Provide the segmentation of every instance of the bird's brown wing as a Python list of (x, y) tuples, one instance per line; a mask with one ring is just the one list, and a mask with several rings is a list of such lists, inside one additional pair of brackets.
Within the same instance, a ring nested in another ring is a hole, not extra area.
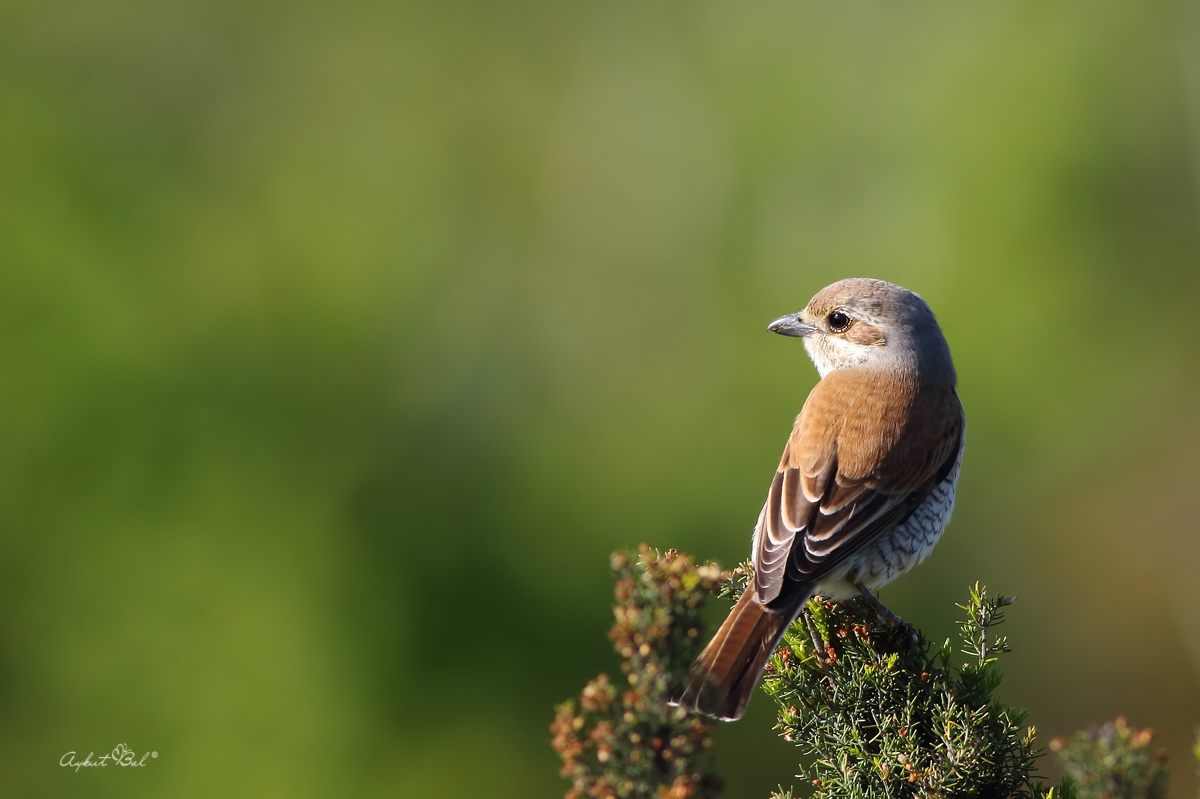
[(816, 583), (850, 554), (906, 518), (949, 473), (959, 450), (963, 428), (963, 410), (953, 387), (918, 389), (916, 383), (866, 370), (840, 370), (827, 375), (812, 391), (793, 428), (755, 531), (755, 588), (760, 602), (769, 605), (783, 594), (785, 600), (801, 585)]

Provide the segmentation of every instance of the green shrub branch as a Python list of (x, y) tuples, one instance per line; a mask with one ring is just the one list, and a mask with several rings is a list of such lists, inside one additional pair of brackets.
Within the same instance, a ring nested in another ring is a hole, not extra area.
[[(1166, 787), (1165, 753), (1150, 746), (1154, 732), (1130, 727), (1123, 719), (1050, 744), (1068, 777), (1052, 788), (1036, 779), (1036, 729), (1025, 724), (1027, 713), (995, 696), (1002, 681), (998, 658), (1010, 650), (1007, 638), (997, 632), (1012, 597), (990, 595), (980, 583), (969, 587), (957, 648), (948, 640), (936, 647), (910, 625), (879, 619), (873, 606), (861, 598), (832, 604), (815, 597), (788, 631), (766, 668), (761, 687), (777, 707), (776, 731), (800, 750), (801, 771), (812, 799), (904, 799), (919, 797), (1004, 799), (1163, 799)], [(723, 788), (710, 752), (714, 722), (665, 703), (708, 638), (699, 619), (706, 604), (717, 596), (735, 599), (753, 577), (749, 563), (727, 572), (672, 550), (661, 554), (642, 544), (637, 553), (615, 553), (611, 563), (617, 578), (611, 639), (622, 660), (622, 685), (602, 674), (587, 685), (578, 699), (559, 704), (551, 730), (564, 775), (571, 783), (566, 799), (711, 799)], [(779, 789), (773, 799), (793, 799), (795, 788)]]

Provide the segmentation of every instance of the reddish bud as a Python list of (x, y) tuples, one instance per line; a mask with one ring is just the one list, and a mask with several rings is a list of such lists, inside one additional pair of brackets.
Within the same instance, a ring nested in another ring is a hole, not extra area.
[(1134, 733), (1131, 738), (1131, 742), (1134, 747), (1140, 748), (1145, 746), (1153, 740), (1154, 734), (1152, 728), (1146, 728)]

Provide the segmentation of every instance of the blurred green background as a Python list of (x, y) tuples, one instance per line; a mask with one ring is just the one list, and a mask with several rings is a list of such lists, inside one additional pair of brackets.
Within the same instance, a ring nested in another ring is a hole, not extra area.
[[(1180, 2), (843, 3), (785, 2), (428, 3), (74, 2), (6, 0), (0, 11), (0, 770), (13, 797), (555, 797), (564, 791), (547, 733), (553, 705), (617, 662), (609, 648), (610, 550), (643, 540), (731, 563), (741, 559), (789, 425), (816, 376), (797, 342), (765, 333), (765, 325), (842, 276), (878, 276), (922, 292), (939, 315), (956, 358), (970, 424), (955, 523), (927, 564), (883, 591), (884, 601), (938, 639), (948, 636), (970, 581), (1016, 595), (1004, 697), (1031, 708), (1043, 740), (1124, 712), (1174, 753), (1174, 798), (1195, 795), (1187, 745), (1200, 718), (1200, 311), (1200, 5)], [(770, 731), (769, 702), (756, 702), (745, 722), (721, 728), (715, 751), (731, 797), (760, 797), (795, 772), (796, 753)], [(124, 744), (160, 755), (143, 769), (61, 769), (60, 756)]]

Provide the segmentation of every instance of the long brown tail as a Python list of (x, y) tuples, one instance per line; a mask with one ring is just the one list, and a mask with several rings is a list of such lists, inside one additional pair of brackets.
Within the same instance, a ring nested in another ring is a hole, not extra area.
[(691, 667), (681, 695), (673, 699), (673, 703), (704, 714), (731, 721), (741, 718), (761, 673), (791, 620), (759, 604), (752, 585), (747, 588), (718, 631)]

